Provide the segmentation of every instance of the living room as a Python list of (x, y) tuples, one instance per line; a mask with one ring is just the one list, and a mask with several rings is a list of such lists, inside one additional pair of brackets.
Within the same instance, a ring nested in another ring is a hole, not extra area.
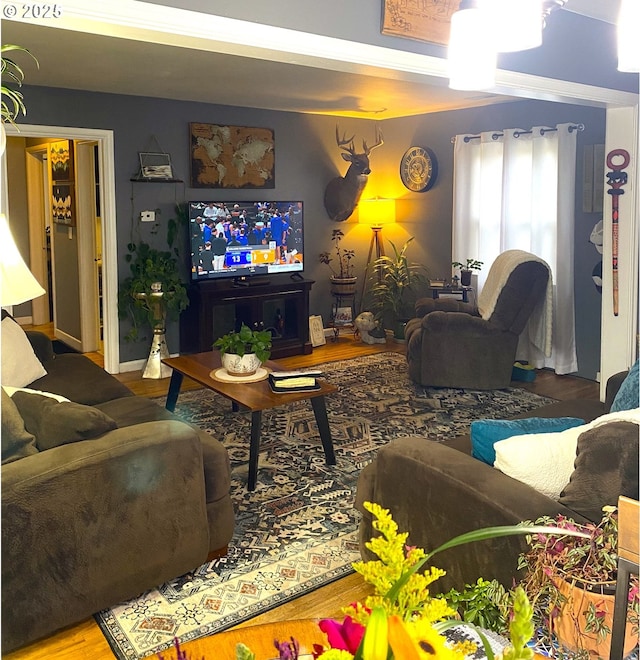
[[(578, 155), (584, 146), (605, 143), (606, 113), (600, 100), (584, 104), (516, 100), (522, 92), (512, 89), (513, 96), (505, 102), (466, 109), (384, 119), (384, 112), (353, 111), (351, 100), (323, 114), (314, 108), (314, 114), (194, 103), (51, 88), (40, 78), (38, 86), (28, 87), (31, 78), (40, 77), (48, 62), (45, 58), (38, 71), (30, 71), (24, 91), (29, 91), (29, 125), (110, 129), (115, 138), (113, 183), (106, 178), (102, 187), (113, 186), (113, 227), (103, 248), (105, 291), (105, 338), (112, 355), (105, 354), (106, 369), (117, 372), (145, 356), (145, 345), (123, 342), (115, 314), (118, 277), (109, 260), (118, 262), (118, 271), (123, 271), (125, 247), (134, 232), (144, 232), (146, 240), (155, 240), (137, 219), (141, 210), (158, 208), (161, 223), (172, 217), (174, 203), (200, 197), (202, 192), (189, 186), (188, 126), (193, 121), (272, 128), (276, 140), (276, 194), (304, 199), (307, 221), (305, 240), (320, 252), (330, 249), (330, 236), (334, 223), (328, 219), (321, 200), (326, 185), (333, 176), (344, 173), (345, 167), (335, 141), (335, 128), (371, 143), (378, 123), (383, 130), (385, 144), (372, 153), (372, 172), (363, 198), (386, 197), (397, 198), (396, 224), (384, 230), (383, 238), (401, 245), (408, 236), (416, 236), (410, 257), (426, 266), (432, 277), (450, 276), (453, 158), (451, 138), (457, 134), (569, 122), (583, 123), (586, 130), (578, 134)], [(638, 76), (615, 71), (614, 26), (562, 9), (549, 23), (541, 49), (509, 55), (515, 69), (609, 88), (613, 95), (610, 104), (634, 99), (612, 89), (635, 90)], [(576, 319), (579, 375), (594, 379), (601, 370), (604, 378), (623, 367), (628, 356), (608, 355), (614, 343), (603, 338), (606, 353), (600, 358), (600, 297), (591, 275), (598, 256), (589, 237), (600, 216), (582, 211), (582, 205), (576, 204), (575, 245)], [(440, 163), (437, 183), (426, 193), (410, 193), (402, 186), (397, 173), (402, 155), (412, 144), (430, 146)], [(175, 175), (188, 183), (167, 186), (132, 184), (129, 179), (139, 170), (139, 153), (154, 146), (154, 138), (171, 157)], [(358, 20), (348, 27), (351, 35), (363, 30), (371, 42), (444, 55), (444, 48), (378, 34), (379, 8), (367, 10), (368, 23)], [(321, 314), (326, 325), (330, 311), (326, 269), (310, 255), (305, 264), (305, 276), (315, 281), (310, 300), (310, 314)], [(357, 224), (357, 212), (341, 227), (348, 233), (344, 243), (355, 249), (357, 271), (364, 273), (370, 230)], [(576, 29), (588, 30), (590, 35), (579, 43), (607, 43), (602, 55), (588, 48), (571, 63), (560, 54), (569, 34)], [(4, 33), (20, 44), (23, 30), (43, 30), (34, 24), (7, 22)], [(168, 331), (169, 350), (178, 352), (178, 336), (175, 324)], [(616, 337), (628, 327), (624, 312), (614, 320)], [(577, 199), (581, 199), (582, 157), (577, 158)], [(306, 28), (310, 17), (284, 11), (289, 23), (299, 19)], [(486, 95), (469, 101), (467, 92), (463, 103), (486, 104)], [(609, 136), (623, 124), (619, 119), (608, 124)], [(13, 205), (16, 213), (25, 214), (24, 198)], [(77, 335), (78, 319), (70, 318), (71, 334)], [(244, 190), (239, 196), (251, 200), (256, 191)], [(549, 71), (554, 62), (562, 62), (562, 72)], [(554, 99), (567, 95), (556, 85)], [(340, 37), (347, 28), (347, 20), (341, 22)], [(9, 163), (8, 177), (11, 183), (14, 171)], [(545, 77), (541, 84), (553, 85), (553, 80)], [(171, 90), (157, 95), (176, 97)], [(529, 84), (530, 80), (518, 80), (517, 85)], [(37, 31), (31, 38), (36, 40), (43, 35)], [(622, 197), (621, 204), (629, 204), (629, 197)], [(575, 93), (584, 94), (585, 90), (578, 86)], [(66, 235), (60, 226), (56, 233)], [(91, 86), (100, 91), (100, 83)]]
[[(164, 235), (163, 221), (172, 216), (175, 202), (201, 198), (211, 192), (190, 186), (189, 124), (194, 122), (271, 128), (275, 136), (275, 190), (259, 191), (252, 190), (234, 191), (238, 199), (249, 200), (260, 196), (305, 199), (305, 241), (308, 253), (304, 276), (315, 281), (310, 296), (310, 312), (329, 320), (330, 306), (328, 274), (315, 255), (330, 248), (331, 231), (338, 226), (346, 232), (345, 244), (356, 251), (356, 270), (364, 274), (371, 229), (358, 225), (358, 213), (339, 225), (328, 219), (323, 203), (324, 188), (331, 178), (347, 169), (336, 144), (336, 124), (342, 133), (356, 136), (356, 143), (373, 142), (377, 125), (381, 127), (385, 143), (371, 155), (371, 173), (363, 198), (390, 197), (396, 199), (396, 225), (384, 228), (383, 239), (401, 245), (409, 236), (415, 236), (410, 258), (426, 265), (431, 275), (451, 277), (453, 161), (452, 137), (458, 134), (575, 122), (586, 126), (578, 135), (576, 200), (583, 199), (583, 152), (586, 145), (631, 146), (626, 117), (611, 127), (617, 111), (637, 102), (637, 76), (616, 73), (610, 47), (605, 57), (580, 53), (572, 67), (564, 58), (545, 54), (546, 65), (527, 60), (521, 69), (536, 76), (558, 77), (549, 68), (548, 60), (562, 61), (564, 75), (574, 83), (612, 90), (615, 109), (606, 110), (607, 100), (556, 101), (542, 91), (539, 98), (523, 98), (512, 89), (499, 104), (476, 98), (477, 106), (386, 117), (382, 109), (342, 97), (323, 112), (316, 107), (309, 112), (300, 107), (266, 109), (226, 103), (223, 89), (214, 103), (176, 99), (174, 94), (113, 93), (99, 88), (69, 88), (40, 81), (31, 85), (28, 64), (24, 91), (29, 116), (20, 122), (30, 126), (113, 131), (113, 181), (113, 210), (116, 270), (125, 272), (124, 256), (134, 225), (137, 232), (139, 213), (148, 208), (159, 210), (160, 230), (151, 240), (161, 240)], [(578, 375), (593, 381), (629, 366), (629, 337), (635, 337), (633, 294), (627, 296), (621, 315), (607, 322), (606, 287), (601, 295), (593, 281), (592, 273), (597, 257), (590, 235), (602, 213), (584, 211), (580, 200), (576, 205), (575, 266)], [(332, 36), (352, 40), (361, 28), (374, 44), (431, 54), (430, 46), (379, 34), (379, 3), (355, 3), (346, 10), (338, 2), (335, 15), (346, 14)], [(281, 26), (313, 31), (311, 24), (322, 34), (331, 13), (324, 7), (305, 8), (304, 16), (288, 2), (279, 7), (244, 8), (216, 6), (216, 12), (243, 20), (275, 22), (275, 16), (282, 16)], [(437, 155), (439, 170), (437, 182), (427, 193), (407, 193), (397, 174), (403, 153), (413, 144), (427, 145)], [(186, 183), (166, 186), (137, 184), (130, 181), (139, 169), (139, 153), (148, 150), (154, 139), (171, 157), (173, 172)], [(612, 26), (563, 10), (549, 20), (548, 37), (554, 44), (572, 42), (565, 36), (575, 28), (574, 20), (593, 33), (572, 48), (602, 42), (602, 30), (611, 38)], [(114, 319), (111, 309), (111, 337), (116, 336), (115, 372), (138, 368), (148, 353), (148, 342), (127, 343), (120, 339), (128, 327)], [(39, 53), (37, 37), (31, 43), (26, 32), (12, 34), (10, 22), (3, 38), (28, 47), (44, 65), (45, 55)], [(43, 142), (26, 128), (22, 135), (10, 132), (10, 153)], [(167, 338), (171, 353), (178, 353), (179, 338), (177, 323), (168, 328)], [(628, 195), (623, 200), (628, 226), (638, 225)], [(152, 55), (145, 61), (140, 43), (141, 59), (131, 66), (153, 67)], [(604, 72), (601, 60), (591, 79), (592, 61), (606, 59), (610, 67)], [(212, 199), (229, 198), (228, 191), (213, 191)], [(621, 324), (625, 341), (609, 341), (610, 333), (619, 337)], [(8, 164), (8, 181), (12, 185), (17, 172)], [(165, 80), (180, 77), (180, 71), (165, 72)], [(638, 249), (626, 243), (621, 249), (634, 253)], [(28, 303), (24, 312), (16, 316), (30, 316)], [(48, 137), (68, 137), (54, 132)]]

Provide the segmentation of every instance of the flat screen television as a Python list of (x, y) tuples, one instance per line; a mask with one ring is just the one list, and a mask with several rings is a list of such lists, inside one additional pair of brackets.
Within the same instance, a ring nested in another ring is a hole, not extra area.
[(189, 219), (191, 250), (191, 276), (193, 281), (227, 278), (234, 278), (239, 282), (250, 281), (251, 276), (265, 276), (273, 274), (299, 272), (304, 269), (303, 202), (299, 201), (234, 202), (201, 200), (189, 202)]

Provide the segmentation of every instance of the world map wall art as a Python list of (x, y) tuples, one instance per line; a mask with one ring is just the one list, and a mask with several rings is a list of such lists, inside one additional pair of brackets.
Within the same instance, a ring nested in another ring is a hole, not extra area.
[(275, 188), (275, 154), (274, 133), (271, 129), (196, 123), (190, 123), (191, 187), (196, 188)]

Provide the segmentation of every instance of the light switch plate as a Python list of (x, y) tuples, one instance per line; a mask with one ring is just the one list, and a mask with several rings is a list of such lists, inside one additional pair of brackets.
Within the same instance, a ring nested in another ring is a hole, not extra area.
[(154, 222), (155, 220), (155, 211), (142, 211), (140, 215), (140, 220), (143, 222)]

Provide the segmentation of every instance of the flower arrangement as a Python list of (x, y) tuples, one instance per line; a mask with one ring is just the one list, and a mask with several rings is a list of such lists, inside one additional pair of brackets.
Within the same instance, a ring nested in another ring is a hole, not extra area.
[[(617, 544), (618, 532), (616, 507), (605, 506), (600, 523), (580, 524), (571, 519), (560, 515), (555, 518), (542, 517), (534, 521), (535, 525), (552, 525), (573, 534), (569, 536), (540, 533), (526, 536), (529, 548), (519, 559), (519, 567), (527, 570), (521, 584), (534, 606), (535, 622), (545, 630), (558, 631), (561, 617), (571, 618), (571, 631), (577, 631), (575, 639), (567, 640), (567, 644), (581, 656), (586, 654), (590, 639), (594, 638), (597, 644), (608, 641), (611, 630), (611, 617), (605, 606), (607, 591), (612, 594), (615, 587), (617, 568)], [(637, 576), (632, 576), (628, 599), (629, 603), (627, 619), (637, 640), (640, 613), (640, 596)], [(567, 591), (563, 584), (576, 585), (585, 591), (596, 594), (596, 598), (585, 601), (582, 611), (577, 614), (571, 610)], [(583, 532), (583, 537), (574, 536), (575, 531)], [(577, 620), (581, 614), (584, 619), (582, 624)]]
[[(374, 589), (374, 593), (366, 598), (364, 603), (355, 603), (343, 608), (344, 621), (324, 619), (319, 622), (320, 629), (326, 634), (328, 646), (314, 645), (313, 658), (319, 660), (462, 660), (477, 650), (476, 644), (468, 641), (449, 643), (444, 633), (450, 628), (460, 626), (462, 621), (454, 619), (455, 611), (444, 597), (430, 595), (430, 586), (445, 572), (433, 566), (419, 572), (437, 553), (466, 543), (517, 534), (533, 534), (550, 535), (561, 530), (546, 526), (506, 526), (480, 529), (455, 537), (429, 553), (420, 548), (407, 546), (408, 533), (400, 533), (388, 510), (368, 501), (363, 505), (375, 518), (373, 525), (378, 534), (365, 545), (379, 560), (353, 563), (353, 567)], [(500, 660), (530, 660), (535, 656), (528, 644), (534, 632), (533, 611), (524, 589), (519, 586), (511, 593), (509, 629), (510, 645), (501, 652)], [(300, 648), (298, 641), (292, 638), (288, 641), (273, 640), (280, 660), (298, 660)], [(494, 653), (483, 631), (470, 624), (463, 624), (474, 628), (479, 637), (488, 660), (494, 660)], [(236, 648), (236, 660), (257, 660), (247, 645), (239, 643)], [(562, 530), (568, 534), (587, 536), (581, 531)], [(188, 660), (175, 641), (180, 660)]]
[(333, 258), (329, 252), (322, 252), (319, 256), (319, 261), (329, 267), (333, 276), (337, 278), (348, 278), (353, 277), (354, 269), (352, 262), (355, 256), (355, 251), (342, 248), (340, 244), (344, 236), (343, 230), (333, 229), (331, 239), (334, 243), (334, 250), (336, 255), (337, 265), (335, 269), (331, 264)]

